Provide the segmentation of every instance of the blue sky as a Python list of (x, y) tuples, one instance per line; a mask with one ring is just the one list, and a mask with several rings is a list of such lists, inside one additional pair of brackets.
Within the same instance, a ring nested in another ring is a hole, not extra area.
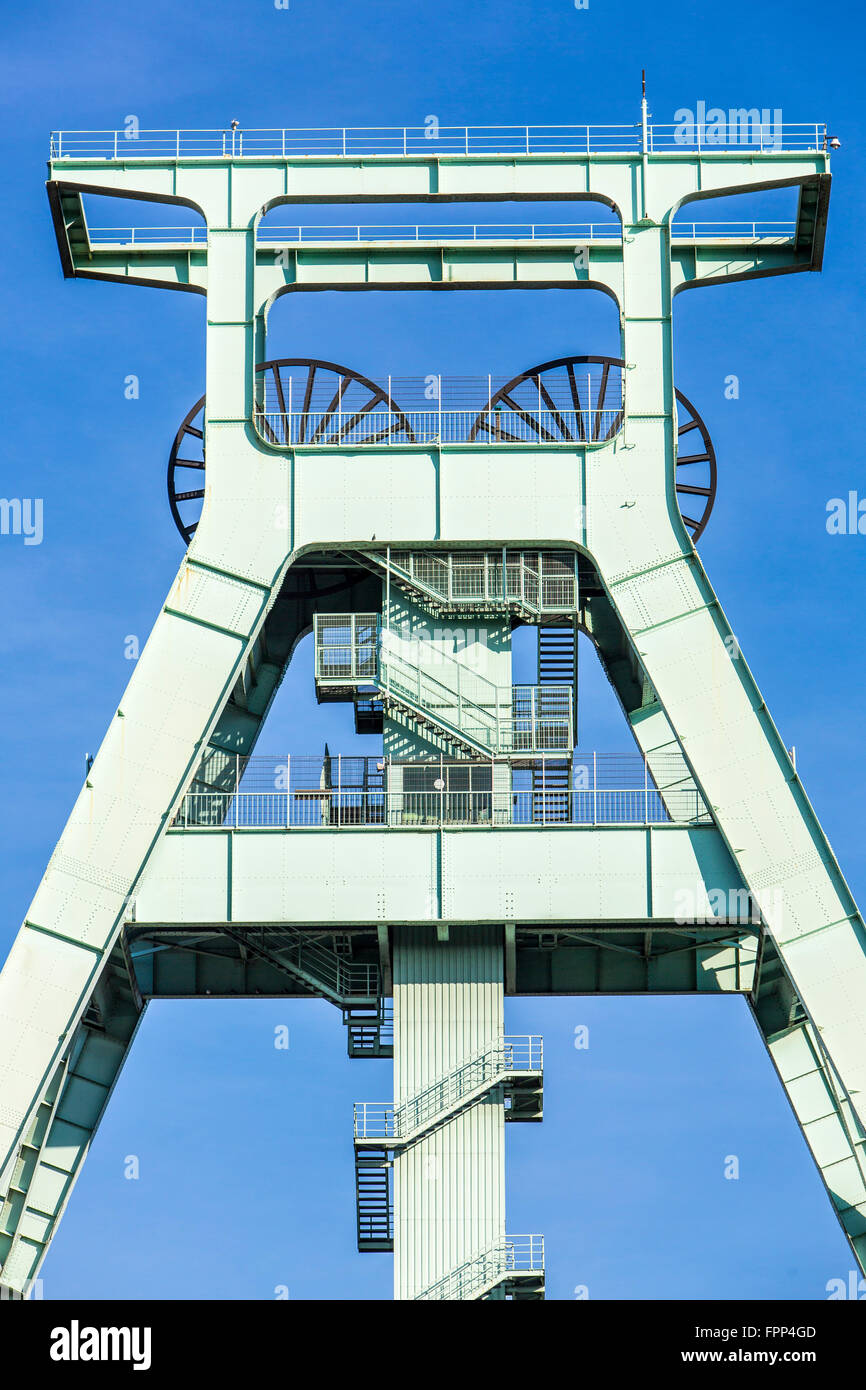
[[(839, 138), (824, 272), (690, 292), (675, 303), (677, 384), (704, 414), (720, 461), (719, 499), (700, 553), (856, 896), (866, 897), (866, 850), (862, 836), (865, 537), (826, 534), (827, 500), (865, 489), (859, 409), (863, 379), (863, 17), (853, 4), (835, 5), (831, 20), (811, 4), (730, 3), (712, 13), (667, 1), (593, 0), (581, 11), (569, 0), (442, 0), (436, 5), (297, 0), (281, 11), (269, 0), (128, 6), (96, 2), (27, 8), (1, 0), (5, 52), (0, 97), (5, 184), (2, 495), (44, 498), (44, 543), (0, 536), (3, 606), (0, 634), (8, 725), (4, 761), (1, 956), (9, 946), (129, 675), (125, 637), (146, 637), (182, 555), (165, 498), (165, 463), (176, 427), (203, 387), (204, 299), (160, 291), (62, 280), (43, 186), (49, 129), (117, 128), (132, 113), (148, 128), (194, 127), (419, 124), (432, 113), (444, 124), (630, 122), (637, 118), (642, 66), (655, 120), (669, 123), (680, 106), (781, 107), (787, 121), (825, 120)], [(583, 1284), (594, 1298), (822, 1298), (827, 1280), (845, 1275), (853, 1262), (744, 1005), (739, 999), (511, 999), (508, 1031), (544, 1033), (547, 1069), (544, 1125), (510, 1127), (508, 1228), (546, 1233), (550, 1298), (567, 1299)], [(389, 1065), (348, 1061), (338, 1013), (323, 1003), (157, 1003), (151, 1007), (44, 1269), (45, 1296), (269, 1299), (281, 1284), (296, 1298), (390, 1298), (391, 1258), (354, 1252), (351, 1101), (389, 1095)], [(272, 355), (321, 355), (376, 375), (509, 373), (564, 353), (618, 352), (612, 306), (593, 293), (513, 292), (506, 295), (287, 296), (272, 315)], [(347, 710), (318, 711), (303, 650), (281, 692), (259, 752), (347, 750), (355, 743)], [(629, 739), (586, 653), (581, 747), (625, 751)], [(273, 1049), (273, 1028), (290, 1025), (290, 1051)], [(574, 1025), (590, 1026), (590, 1050), (573, 1049)], [(740, 1181), (724, 1181), (723, 1161), (739, 1154)], [(124, 1180), (124, 1158), (139, 1155), (140, 1180)], [(124, 399), (124, 377), (140, 377), (140, 399)], [(724, 399), (724, 378), (739, 376), (740, 399)]]

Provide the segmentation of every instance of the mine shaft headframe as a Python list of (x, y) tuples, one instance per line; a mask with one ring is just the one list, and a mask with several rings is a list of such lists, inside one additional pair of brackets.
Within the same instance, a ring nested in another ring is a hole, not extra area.
[[(256, 422), (263, 437), (274, 445), (309, 444), (339, 445), (351, 436), (353, 444), (375, 444), (392, 435), (412, 443), (415, 439), (409, 420), (388, 397), (387, 391), (364, 375), (342, 365), (320, 359), (288, 358), (264, 361), (256, 366), (257, 386)], [(205, 461), (203, 424), (205, 400), (203, 395), (190, 410), (177, 432), (169, 456), (167, 484), (170, 508), (177, 528), (187, 545), (196, 530), (203, 506)], [(388, 412), (388, 425), (359, 437), (357, 431), (364, 418), (377, 408)]]
[[(516, 412), (530, 433), (534, 432), (539, 442), (595, 443), (613, 439), (623, 422), (623, 359), (592, 355), (562, 357), (531, 367), (510, 380), (491, 396), (487, 409), (479, 413), (468, 438), (509, 442), (509, 431), (497, 419), (497, 407)], [(715, 451), (707, 427), (695, 407), (681, 391), (676, 391), (678, 421), (676, 490), (681, 516), (694, 544), (704, 532), (713, 508), (717, 489), (717, 465)]]

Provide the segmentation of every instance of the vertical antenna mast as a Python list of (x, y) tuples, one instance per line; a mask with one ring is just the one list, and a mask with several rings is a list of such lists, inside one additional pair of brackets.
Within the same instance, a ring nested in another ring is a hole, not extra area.
[(641, 217), (643, 221), (647, 218), (648, 135), (648, 115), (646, 95), (646, 71), (642, 69), (641, 127), (642, 176), (641, 181)]

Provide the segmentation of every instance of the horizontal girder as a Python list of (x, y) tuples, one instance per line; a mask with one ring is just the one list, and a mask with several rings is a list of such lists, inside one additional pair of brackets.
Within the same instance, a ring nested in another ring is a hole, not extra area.
[[(761, 926), (737, 921), (692, 925), (648, 920), (601, 926), (592, 921), (557, 924), (507, 923), (504, 936), (506, 993), (530, 995), (747, 992), (753, 990)], [(284, 924), (235, 923), (230, 938), (223, 924), (202, 922), (181, 927), (174, 924), (140, 922), (126, 926), (137, 986), (146, 998), (310, 997), (310, 991), (265, 959), (238, 945), (243, 936), (279, 939)], [(383, 923), (337, 924), (349, 962), (363, 964), (379, 962)], [(329, 928), (305, 928), (312, 940), (331, 939)], [(383, 927), (386, 937), (414, 926), (404, 923)]]
[(590, 827), (563, 825), (555, 827), (460, 828), (422, 827), (405, 830), (366, 828), (266, 830), (170, 830), (159, 845), (136, 897), (136, 920), (149, 922), (254, 921), (266, 922), (467, 921), (544, 920), (554, 924), (560, 921), (674, 920), (680, 915), (714, 918), (722, 902), (738, 904), (731, 916), (752, 917), (747, 892), (719, 833), (711, 826)]

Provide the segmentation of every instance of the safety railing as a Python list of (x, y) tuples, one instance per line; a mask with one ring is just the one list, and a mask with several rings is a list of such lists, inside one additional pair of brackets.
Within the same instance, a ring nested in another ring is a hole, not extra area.
[(778, 119), (763, 119), (764, 113), (751, 109), (719, 113), (726, 119), (711, 122), (691, 120), (647, 126), (646, 143), (639, 123), (612, 125), (575, 125), (445, 126), (431, 120), (422, 125), (398, 127), (330, 127), (251, 129), (234, 128), (191, 130), (143, 130), (131, 121), (123, 130), (81, 131), (54, 131), (50, 137), (50, 160), (81, 159), (111, 160), (213, 158), (388, 157), (456, 155), (531, 155), (613, 153), (670, 152), (689, 150), (824, 151), (828, 133), (824, 123), (783, 123)]
[(436, 649), (424, 650), (423, 666), (401, 652), (398, 633), (380, 629), (378, 614), (358, 614), (315, 614), (314, 619), (315, 679), (320, 690), (342, 690), (372, 683), (387, 698), (392, 698), (438, 726), (446, 734), (453, 734), (492, 754), (572, 749), (572, 688), (565, 684), (498, 686), (469, 666)]
[[(451, 242), (564, 240), (569, 243), (620, 240), (622, 232), (620, 223), (600, 223), (574, 224), (398, 224), (278, 226), (265, 223), (258, 226), (256, 239), (259, 244), (319, 245), (326, 244), (340, 245), (373, 242)], [(92, 246), (206, 245), (208, 228), (200, 226), (168, 227), (88, 227), (89, 240)], [(673, 239), (754, 240), (792, 238), (796, 229), (796, 222), (678, 222), (670, 228)]]
[(268, 829), (366, 827), (409, 828), (428, 825), (537, 826), (647, 824), (712, 825), (711, 816), (678, 751), (654, 754), (651, 766), (639, 753), (579, 753), (513, 759), (504, 757), (401, 759), (385, 754), (371, 756), (330, 754), (321, 755), (221, 755), (218, 766), (208, 761), (209, 782), (195, 780), (180, 808), (174, 825), (198, 829)]
[(344, 1009), (343, 1021), (347, 1028), (350, 1040), (350, 1056), (380, 1056), (393, 1051), (394, 1039), (393, 1000), (379, 996), (375, 1009), (351, 1007)]
[(461, 1107), (466, 1098), (494, 1085), (510, 1074), (540, 1074), (543, 1070), (543, 1041), (540, 1035), (505, 1036), (490, 1044), (408, 1100), (396, 1105), (392, 1102), (357, 1102), (354, 1108), (354, 1132), (357, 1139), (401, 1142)]
[(374, 998), (379, 994), (379, 970), (377, 965), (349, 963), (335, 952), (319, 944), (311, 937), (290, 927), (281, 927), (259, 934), (249, 943), (252, 950), (262, 947), (262, 953), (276, 958), (283, 964), (312, 979), (333, 999)]
[(396, 550), (391, 550), (388, 555), (383, 551), (367, 553), (367, 558), (386, 571), (391, 568), (392, 577), (442, 606), (458, 609), (483, 605), (519, 605), (536, 613), (572, 612), (577, 592), (573, 555), (542, 550), (500, 550)]
[[(550, 766), (561, 766), (560, 758), (549, 763), (541, 759), (516, 767), (504, 759), (402, 758), (380, 754), (256, 754), (248, 756), (211, 749), (206, 760), (207, 781), (194, 783), (193, 790), (205, 792), (263, 792), (307, 790), (324, 786), (369, 790), (374, 780), (378, 786), (393, 785), (396, 778), (421, 777), (437, 778), (454, 790), (458, 785), (478, 791), (475, 778), (496, 776), (506, 771), (515, 777), (515, 790), (549, 786)], [(658, 786), (668, 788), (692, 784), (683, 756), (678, 750), (654, 753), (650, 762), (637, 751), (615, 753), (575, 750), (571, 760), (569, 784), (575, 790), (620, 790)]]
[(372, 681), (377, 674), (380, 638), (378, 613), (314, 614), (315, 679), (320, 683)]
[(87, 227), (88, 236), (91, 246), (120, 247), (158, 245), (207, 245), (207, 227), (203, 225), (198, 226), (152, 227)]
[(508, 697), (507, 688), (501, 687), (444, 654), (439, 654), (437, 665), (444, 679), (440, 680), (429, 671), (402, 656), (393, 644), (384, 639), (380, 646), (377, 684), (386, 697), (393, 697), (427, 716), (446, 730), (466, 737), (490, 752), (501, 752), (506, 709), (504, 702)]
[(465, 376), (434, 374), (423, 376), (386, 375), (361, 383), (348, 376), (318, 371), (314, 376), (291, 368), (257, 373), (253, 418), (262, 438), (277, 447), (459, 444), (484, 443), (529, 445), (602, 443), (614, 437), (622, 425), (624, 397), (623, 365), (603, 359), (588, 359), (549, 374)]
[(493, 1288), (510, 1276), (525, 1277), (537, 1276), (540, 1281), (544, 1276), (544, 1236), (539, 1234), (506, 1236), (484, 1251), (474, 1256), (417, 1295), (415, 1300), (470, 1300), (489, 1288)]
[(443, 654), (439, 658), (439, 667), (451, 674), (447, 680), (442, 681), (383, 645), (377, 682), (383, 693), (411, 705), (447, 729), (466, 736), (492, 754), (562, 750), (570, 750), (573, 745), (572, 728), (572, 687), (563, 685), (499, 687)]
[(446, 552), (424, 551), (393, 551), (368, 553), (368, 557), (387, 572), (389, 567), (393, 577), (443, 606), (457, 610), (485, 605), (515, 604), (536, 613), (572, 611), (575, 607), (577, 587), (574, 558), (571, 554), (550, 552), (478, 551)]
[(623, 417), (622, 407), (584, 410), (514, 409), (496, 406), (489, 410), (440, 408), (423, 410), (376, 409), (364, 412), (335, 410), (323, 427), (321, 413), (297, 411), (287, 412), (255, 409), (254, 420), (261, 435), (272, 445), (310, 447), (454, 444), (513, 444), (587, 446), (608, 442), (619, 432)]
[(438, 825), (537, 828), (562, 826), (675, 825), (712, 825), (713, 819), (697, 789), (682, 788), (662, 793), (654, 788), (575, 790), (555, 788), (531, 790), (450, 791), (446, 789), (425, 791), (338, 791), (335, 786), (283, 792), (187, 792), (174, 821), (175, 829), (332, 829), (365, 827), (407, 829)]
[(770, 240), (784, 242), (790, 240), (795, 236), (797, 225), (795, 221), (709, 222), (688, 222), (676, 220), (671, 227), (671, 234), (673, 239), (724, 241), (728, 240), (737, 242)]
[(600, 240), (620, 240), (622, 235), (621, 222), (554, 223), (380, 224), (288, 226), (263, 222), (258, 227), (257, 238), (260, 242), (303, 245), (308, 242), (320, 244), (378, 242), (452, 242), (561, 240), (578, 243)]
[(718, 108), (719, 119), (701, 121), (687, 118), (676, 123), (647, 125), (647, 150), (651, 153), (669, 153), (679, 151), (713, 152), (718, 151), (736, 152), (746, 149), (764, 153), (783, 151), (824, 151), (827, 147), (827, 129), (825, 123), (784, 123), (776, 113), (742, 108), (723, 111)]
[(499, 752), (570, 751), (573, 745), (572, 728), (573, 686), (549, 683), (542, 685), (513, 685), (511, 716), (504, 733), (505, 739), (500, 738)]

